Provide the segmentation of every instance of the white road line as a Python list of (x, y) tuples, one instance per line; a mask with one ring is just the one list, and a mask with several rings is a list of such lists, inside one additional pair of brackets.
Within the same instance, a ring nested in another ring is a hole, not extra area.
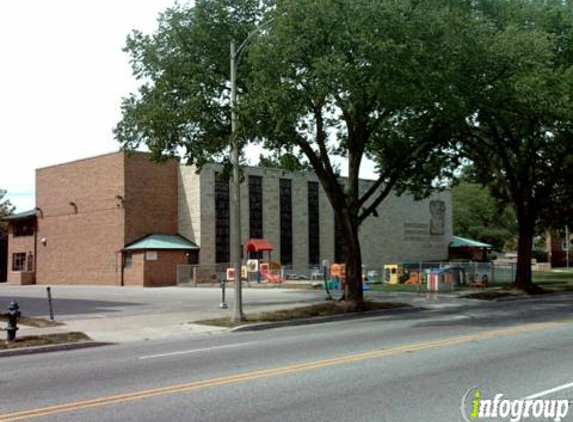
[(550, 394), (560, 391), (571, 388), (573, 387), (573, 382), (571, 383), (565, 384), (548, 390), (544, 391), (525, 397), (524, 400), (533, 399), (549, 395)]
[(190, 350), (173, 352), (161, 354), (142, 356), (138, 357), (138, 359), (147, 359), (180, 355), (198, 353), (210, 351), (223, 349), (232, 348), (242, 347), (258, 343), (259, 342), (244, 342), (246, 343), (233, 344), (229, 345), (217, 346), (207, 348), (195, 349)]

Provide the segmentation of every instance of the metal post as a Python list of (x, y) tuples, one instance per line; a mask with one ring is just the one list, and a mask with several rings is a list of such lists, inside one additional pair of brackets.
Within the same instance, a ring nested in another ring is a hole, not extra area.
[(566, 224), (565, 229), (565, 233), (566, 259), (566, 266), (568, 270), (570, 266), (570, 260), (569, 255), (570, 251), (570, 247), (569, 236), (568, 227)]
[(53, 321), (54, 321), (54, 314), (52, 298), (51, 292), (51, 288), (48, 286), (46, 289), (48, 298), (49, 312), (50, 320)]
[(325, 292), (327, 296), (325, 300), (333, 300), (333, 299), (329, 290), (328, 283), (328, 273), (329, 261), (326, 259), (322, 261), (323, 268), (324, 284), (325, 288)]
[(223, 278), (222, 277), (220, 284), (221, 282), (222, 296), (222, 302), (221, 302), (219, 307), (222, 309), (227, 309), (228, 307), (226, 303), (225, 294), (226, 284), (226, 280)]
[(420, 260), (419, 265), (418, 279), (417, 288), (417, 293), (420, 294), (421, 292), (422, 274), (422, 264)]
[[(235, 294), (232, 321), (238, 322), (243, 320), (241, 278), (241, 256), (242, 252), (241, 239), (241, 218), (240, 195), (240, 153), (239, 140), (234, 136), (232, 151), (233, 173), (233, 191), (232, 198), (233, 208), (231, 229), (232, 249), (234, 254), (233, 258), (234, 276), (234, 292)], [(236, 135), (237, 123), (235, 107), (236, 107), (236, 60), (237, 58), (234, 41), (230, 42), (230, 62), (231, 96), (230, 100), (231, 114), (231, 131), (233, 136)]]

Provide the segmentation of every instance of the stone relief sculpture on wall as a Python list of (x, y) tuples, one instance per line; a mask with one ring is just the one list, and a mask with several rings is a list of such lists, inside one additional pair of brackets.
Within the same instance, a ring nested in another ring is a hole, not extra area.
[(430, 203), (430, 212), (431, 216), (430, 225), (430, 235), (444, 235), (445, 231), (445, 217), (446, 205), (444, 201), (440, 200), (431, 200)]

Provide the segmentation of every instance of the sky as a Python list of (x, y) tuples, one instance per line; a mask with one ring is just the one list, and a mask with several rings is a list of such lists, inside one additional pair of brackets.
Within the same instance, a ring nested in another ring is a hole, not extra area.
[[(174, 4), (174, 0), (25, 0), (9, 1), (0, 1), (0, 188), (8, 191), (6, 196), (16, 207), (16, 213), (35, 207), (35, 169), (51, 165), (115, 151), (119, 145), (113, 137), (112, 130), (121, 118), (120, 106), (122, 98), (137, 89), (137, 83), (131, 72), (128, 55), (122, 51), (127, 36), (136, 28), (148, 34), (155, 31), (158, 14)], [(251, 151), (250, 156), (258, 157), (258, 151)]]

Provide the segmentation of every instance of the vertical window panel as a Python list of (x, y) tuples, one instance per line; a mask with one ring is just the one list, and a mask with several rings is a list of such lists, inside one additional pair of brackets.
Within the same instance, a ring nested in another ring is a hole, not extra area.
[(335, 263), (345, 263), (346, 250), (346, 244), (342, 225), (339, 219), (335, 213)]
[(250, 238), (264, 238), (263, 229), (263, 202), (262, 181), (262, 177), (258, 176), (249, 176), (248, 180), (249, 182), (249, 228)]
[(216, 263), (230, 263), (230, 207), (229, 203), (230, 199), (229, 188), (229, 184), (228, 180), (220, 180), (216, 174), (215, 187), (215, 233)]
[(318, 182), (308, 182), (308, 254), (309, 265), (320, 265), (320, 228), (319, 205), (319, 186)]
[(292, 253), (292, 243), (293, 239), (292, 232), (292, 182), (288, 179), (280, 179), (279, 184), (280, 208), (280, 259), (282, 265), (292, 265), (293, 258)]

